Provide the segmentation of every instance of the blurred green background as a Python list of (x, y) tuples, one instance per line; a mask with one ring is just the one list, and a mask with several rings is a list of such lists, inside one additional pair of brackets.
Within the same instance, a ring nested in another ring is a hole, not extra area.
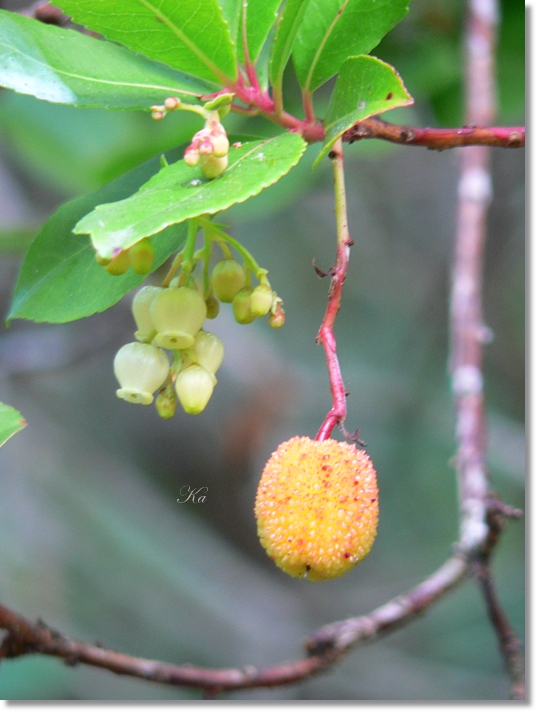
[[(367, 611), (417, 583), (445, 561), (457, 536), (452, 402), (447, 374), (447, 310), (456, 200), (457, 151), (438, 153), (371, 142), (353, 145), (346, 152), (350, 229), (355, 242), (336, 331), (342, 370), (350, 394), (348, 428), (359, 428), (379, 474), (381, 513), (378, 538), (370, 556), (345, 577), (324, 584), (291, 579), (274, 567), (257, 542), (253, 512), (254, 494), (264, 462), (280, 442), (298, 433), (314, 436), (331, 403), (324, 358), (314, 339), (325, 308), (328, 283), (316, 277), (311, 260), (325, 270), (333, 263), (336, 243), (330, 166), (310, 170), (319, 147), (311, 147), (293, 173), (259, 197), (221, 216), (269, 272), (272, 284), (285, 301), (287, 324), (274, 333), (264, 321), (237, 326), (226, 307), (212, 326), (225, 342), (226, 356), (212, 400), (203, 414), (160, 421), (153, 408), (134, 407), (116, 399), (112, 362), (117, 349), (132, 338), (131, 296), (106, 312), (71, 324), (50, 326), (18, 321), (0, 332), (0, 399), (21, 410), (30, 425), (0, 452), (0, 599), (30, 618), (40, 617), (66, 634), (142, 656), (212, 666), (265, 665), (301, 656), (303, 637), (325, 623)], [(0, 96), (0, 298), (6, 314), (23, 253), (39, 226), (63, 201), (96, 188), (151, 156), (187, 141), (200, 126), (196, 116), (176, 114), (157, 124), (147, 114), (72, 109), (1, 91)], [(469, 581), (409, 626), (375, 644), (357, 649), (327, 674), (292, 687), (223, 695), (227, 698), (258, 700), (506, 700), (508, 683), (477, 586)], [(524, 506), (524, 152), (493, 151), (494, 194), (485, 264), (485, 319), (495, 335), (485, 361), (491, 486), (507, 504)], [(417, 125), (462, 125), (462, 28), (464, 3), (457, 0), (413, 0), (409, 15), (373, 53), (397, 66), (417, 104), (385, 118)], [(140, 682), (84, 667), (68, 668), (57, 660), (29, 657), (0, 665), (0, 699), (149, 700), (199, 699), (200, 693)], [(498, 57), (500, 124), (524, 122), (524, 5), (516, 0), (504, 0)], [(524, 523), (509, 523), (494, 562), (500, 598), (519, 636), (524, 636)], [(274, 128), (232, 116), (225, 120), (229, 131), (261, 134)], [(183, 486), (209, 487), (206, 504), (176, 504)], [(299, 110), (292, 73), (288, 75), (289, 108)], [(330, 93), (326, 86), (316, 101), (321, 116)], [(15, 10), (26, 3), (0, 1), (0, 7)]]

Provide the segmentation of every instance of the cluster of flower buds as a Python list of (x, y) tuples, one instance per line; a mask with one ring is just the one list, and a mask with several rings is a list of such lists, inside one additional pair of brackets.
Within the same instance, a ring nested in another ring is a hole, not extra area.
[(261, 318), (270, 313), (269, 323), (274, 329), (283, 326), (285, 319), (282, 300), (271, 288), (267, 282), (263, 282), (253, 289), (246, 284), (247, 280), (244, 268), (235, 259), (225, 259), (216, 264), (212, 273), (211, 283), (214, 297), (224, 303), (231, 303), (235, 320), (240, 324), (248, 324), (253, 322), (255, 318)]
[(125, 274), (130, 266), (136, 274), (144, 275), (149, 274), (153, 265), (155, 255), (153, 246), (149, 238), (145, 238), (140, 241), (126, 250), (122, 250), (110, 260), (101, 258), (97, 253), (96, 259), (98, 263), (102, 265), (110, 274), (115, 276)]
[(229, 143), (226, 131), (219, 118), (218, 112), (211, 112), (206, 121), (204, 128), (195, 134), (184, 155), (184, 160), (187, 165), (194, 167), (200, 164), (202, 175), (210, 180), (220, 176), (228, 166)]
[[(196, 229), (198, 225), (193, 224), (183, 251), (176, 258), (174, 264), (181, 265), (180, 275), (174, 275), (178, 267), (173, 267), (164, 281), (165, 286), (144, 286), (134, 295), (132, 311), (136, 324), (135, 341), (121, 348), (114, 361), (114, 368), (120, 387), (117, 391), (117, 396), (133, 403), (149, 404), (153, 402), (155, 392), (159, 391), (156, 401), (157, 410), (162, 419), (174, 416), (178, 400), (186, 413), (195, 414), (202, 412), (210, 399), (217, 381), (215, 375), (223, 360), (224, 348), (220, 338), (203, 329), (206, 319), (213, 319), (218, 315), (221, 303), (231, 304), (234, 317), (239, 324), (247, 324), (268, 315), (270, 327), (277, 328), (283, 326), (285, 319), (282, 299), (272, 290), (267, 277), (267, 270), (261, 268), (246, 249), (221, 230), (219, 226), (204, 219), (201, 224), (205, 233), (205, 248), (195, 253)], [(217, 241), (226, 256), (209, 269), (212, 246)], [(204, 262), (203, 286), (193, 272), (200, 260)], [(232, 258), (228, 244), (243, 255), (244, 265)], [(259, 283), (256, 287), (251, 286), (252, 272)], [(171, 365), (166, 350), (172, 353)]]
[[(149, 404), (153, 402), (155, 391), (160, 390), (156, 400), (157, 411), (162, 418), (171, 418), (175, 413), (178, 399), (186, 413), (197, 414), (204, 410), (211, 396), (217, 381), (215, 375), (223, 360), (224, 348), (221, 340), (216, 335), (201, 329), (208, 314), (204, 298), (197, 289), (184, 286), (163, 287), (145, 286), (134, 297), (132, 309), (137, 328), (135, 335), (137, 342), (127, 344), (120, 349), (114, 360), (114, 372), (121, 386), (117, 391), (117, 396), (131, 403)], [(173, 351), (172, 366), (164, 349)]]

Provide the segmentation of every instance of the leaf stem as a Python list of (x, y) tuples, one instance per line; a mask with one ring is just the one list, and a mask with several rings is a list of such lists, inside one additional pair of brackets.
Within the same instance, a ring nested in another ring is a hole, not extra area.
[(316, 437), (317, 440), (325, 440), (329, 438), (334, 427), (339, 424), (342, 426), (346, 417), (346, 392), (337, 355), (335, 338), (333, 329), (336, 317), (340, 307), (342, 290), (346, 275), (349, 258), (350, 247), (353, 243), (349, 236), (347, 214), (342, 145), (341, 139), (338, 139), (329, 155), (333, 166), (335, 197), (335, 208), (337, 232), (337, 248), (336, 265), (330, 271), (331, 281), (326, 312), (316, 339), (317, 343), (321, 343), (324, 349), (326, 357), (333, 404), (321, 426)]

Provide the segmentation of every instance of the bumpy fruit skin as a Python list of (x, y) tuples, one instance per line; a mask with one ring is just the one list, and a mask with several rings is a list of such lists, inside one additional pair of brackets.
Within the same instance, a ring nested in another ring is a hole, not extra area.
[(256, 498), (255, 511), (261, 543), (278, 567), (293, 577), (307, 577), (312, 581), (322, 581), (341, 576), (367, 555), (372, 547), (376, 535), (378, 516), (378, 494), (375, 470), (367, 454), (350, 444), (333, 440), (319, 441), (297, 436), (281, 444), (268, 461), (263, 471)]

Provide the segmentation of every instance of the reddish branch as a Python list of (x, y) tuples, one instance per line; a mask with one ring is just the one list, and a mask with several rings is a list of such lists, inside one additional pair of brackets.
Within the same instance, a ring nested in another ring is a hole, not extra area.
[(351, 143), (359, 140), (376, 138), (399, 144), (421, 146), (438, 151), (463, 146), (479, 145), (493, 147), (516, 148), (525, 146), (525, 127), (496, 127), (484, 128), (472, 125), (461, 128), (447, 128), (443, 129), (402, 126), (389, 123), (377, 117), (372, 117), (356, 124), (343, 135), (343, 141)]

